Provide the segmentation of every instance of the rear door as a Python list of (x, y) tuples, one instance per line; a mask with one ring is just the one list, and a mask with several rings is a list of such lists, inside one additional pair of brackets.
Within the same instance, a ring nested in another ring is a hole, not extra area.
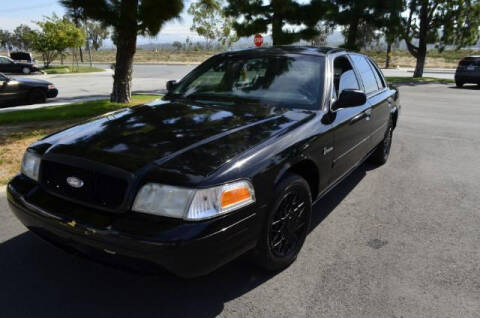
[(390, 114), (391, 105), (393, 102), (393, 96), (394, 92), (388, 89), (382, 73), (373, 61), (368, 57), (358, 54), (352, 54), (350, 55), (356, 67), (361, 75), (361, 78), (364, 84), (368, 100), (370, 112), (370, 117), (368, 120), (368, 133), (369, 139), (366, 144), (365, 155), (375, 147), (384, 139)]

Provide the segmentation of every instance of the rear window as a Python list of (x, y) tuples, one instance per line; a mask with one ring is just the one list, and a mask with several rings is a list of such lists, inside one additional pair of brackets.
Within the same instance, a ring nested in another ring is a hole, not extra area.
[(459, 66), (467, 67), (468, 66), (480, 66), (480, 59), (476, 58), (467, 58), (460, 61)]
[(371, 65), (366, 58), (360, 55), (352, 54), (351, 57), (359, 72), (365, 88), (365, 93), (368, 94), (377, 91), (379, 88), (377, 80)]

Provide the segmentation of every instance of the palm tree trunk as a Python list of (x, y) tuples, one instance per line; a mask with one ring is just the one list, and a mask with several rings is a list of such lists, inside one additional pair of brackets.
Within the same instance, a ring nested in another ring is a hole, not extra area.
[(416, 66), (413, 77), (418, 78), (423, 76), (424, 69), (427, 51), (427, 36), (429, 23), (428, 18), (428, 4), (429, 4), (428, 0), (422, 0), (422, 6), (420, 10), (420, 19), (419, 40), (419, 44), (418, 46)]
[(358, 50), (357, 44), (358, 26), (358, 19), (356, 19), (349, 25), (348, 32), (346, 41), (345, 46), (345, 48), (351, 50)]
[(131, 96), (131, 89), (132, 75), (133, 59), (136, 51), (137, 31), (137, 18), (136, 14), (138, 7), (138, 1), (122, 1), (120, 11), (122, 16), (120, 20), (125, 22), (118, 26), (116, 31), (118, 35), (116, 58), (113, 88), (110, 101), (120, 103), (129, 103)]
[(119, 37), (117, 45), (116, 61), (115, 68), (113, 88), (110, 101), (120, 103), (129, 103), (131, 96), (131, 89), (132, 75), (133, 59), (136, 48), (136, 33), (132, 40), (132, 38), (124, 38), (119, 32)]
[(390, 68), (391, 59), (392, 49), (392, 44), (393, 43), (389, 42), (387, 44), (387, 51), (385, 67), (386, 69)]
[(85, 62), (84, 61), (83, 56), (82, 47), (79, 47), (79, 51), (81, 63)]

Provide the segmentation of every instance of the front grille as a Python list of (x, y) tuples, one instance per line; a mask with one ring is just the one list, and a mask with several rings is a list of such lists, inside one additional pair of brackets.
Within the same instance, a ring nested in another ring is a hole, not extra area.
[[(41, 183), (44, 188), (51, 193), (82, 204), (108, 210), (117, 210), (121, 208), (125, 200), (128, 189), (128, 181), (120, 177), (93, 170), (77, 167), (67, 165), (53, 161), (43, 160), (41, 166)], [(73, 187), (66, 182), (68, 177), (74, 177), (83, 181), (83, 186), (77, 188)]]

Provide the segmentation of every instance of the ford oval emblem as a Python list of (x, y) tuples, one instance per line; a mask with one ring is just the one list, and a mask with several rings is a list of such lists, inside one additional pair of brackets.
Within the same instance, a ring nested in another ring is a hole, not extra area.
[(84, 183), (81, 179), (71, 176), (73, 177), (68, 177), (66, 180), (68, 185), (69, 185), (74, 188), (78, 188), (76, 189), (83, 187)]

